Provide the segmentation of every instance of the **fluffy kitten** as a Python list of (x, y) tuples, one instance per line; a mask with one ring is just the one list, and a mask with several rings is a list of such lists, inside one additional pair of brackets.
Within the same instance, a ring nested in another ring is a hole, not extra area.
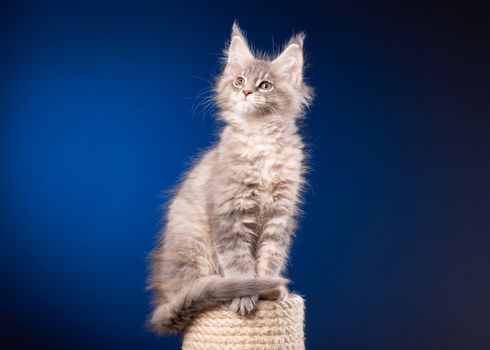
[(215, 86), (215, 100), (220, 110), (219, 117), (225, 124), (217, 144), (202, 155), (192, 168), (188, 171), (167, 208), (166, 221), (158, 246), (152, 253), (152, 272), (149, 286), (154, 292), (154, 310), (148, 324), (159, 333), (170, 333), (183, 330), (192, 317), (198, 312), (218, 304), (229, 303), (231, 309), (243, 315), (250, 314), (259, 298), (278, 299), (287, 297), (286, 280), (280, 276), (284, 268), (295, 225), (301, 189), (304, 183), (304, 148), (296, 123), (311, 100), (311, 90), (303, 81), (303, 48), (304, 33), (294, 36), (280, 55), (273, 60), (263, 57), (256, 58), (252, 53), (239, 27), (234, 23), (231, 40), (226, 51), (226, 65)]

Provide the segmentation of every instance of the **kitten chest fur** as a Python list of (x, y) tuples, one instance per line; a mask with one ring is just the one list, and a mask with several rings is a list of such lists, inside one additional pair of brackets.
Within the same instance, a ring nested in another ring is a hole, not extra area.
[(238, 211), (244, 214), (250, 213), (256, 216), (255, 224), (261, 224), (261, 221), (279, 210), (286, 210), (288, 215), (295, 214), (300, 188), (303, 182), (303, 144), (297, 132), (297, 128), (293, 122), (288, 123), (278, 120), (264, 124), (260, 123), (252, 124), (229, 125), (223, 130), (220, 143), (217, 148), (218, 165), (214, 183), (217, 196), (215, 208), (220, 212)]

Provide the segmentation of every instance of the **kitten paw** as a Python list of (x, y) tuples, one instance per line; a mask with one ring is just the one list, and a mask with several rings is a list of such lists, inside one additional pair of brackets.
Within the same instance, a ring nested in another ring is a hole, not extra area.
[(230, 305), (230, 310), (239, 314), (243, 316), (247, 316), (248, 315), (254, 310), (256, 302), (257, 302), (258, 298), (258, 296), (251, 296), (249, 297), (240, 297), (233, 299), (233, 300)]
[(286, 300), (290, 294), (285, 286), (280, 286), (278, 287), (273, 289), (265, 293), (260, 294), (260, 298), (265, 300), (282, 301)]

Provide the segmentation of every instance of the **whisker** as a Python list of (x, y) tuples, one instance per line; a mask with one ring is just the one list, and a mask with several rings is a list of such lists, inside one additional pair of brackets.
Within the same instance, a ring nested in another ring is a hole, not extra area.
[(201, 89), (195, 97), (191, 107), (191, 113), (193, 118), (197, 113), (201, 113), (203, 117), (202, 119), (204, 120), (205, 116), (210, 112), (214, 110), (215, 106), (215, 100), (212, 88), (207, 87), (202, 89)]
[(206, 82), (211, 85), (212, 85), (212, 82), (202, 77), (195, 75), (190, 75), (191, 78), (193, 78), (201, 80)]

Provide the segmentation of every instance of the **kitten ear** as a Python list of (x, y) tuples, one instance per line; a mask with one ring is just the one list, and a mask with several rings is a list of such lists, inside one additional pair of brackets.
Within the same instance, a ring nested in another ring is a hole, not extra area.
[(303, 76), (303, 67), (304, 63), (303, 54), (303, 44), (305, 36), (304, 32), (296, 35), (291, 39), (286, 47), (283, 51), (272, 63), (276, 68), (290, 83), (294, 84), (301, 83)]
[(250, 50), (245, 38), (236, 22), (234, 22), (232, 30), (232, 34), (230, 43), (228, 47), (227, 54), (227, 64), (225, 70), (228, 71), (231, 69), (241, 67), (247, 62), (254, 59), (254, 57)]

